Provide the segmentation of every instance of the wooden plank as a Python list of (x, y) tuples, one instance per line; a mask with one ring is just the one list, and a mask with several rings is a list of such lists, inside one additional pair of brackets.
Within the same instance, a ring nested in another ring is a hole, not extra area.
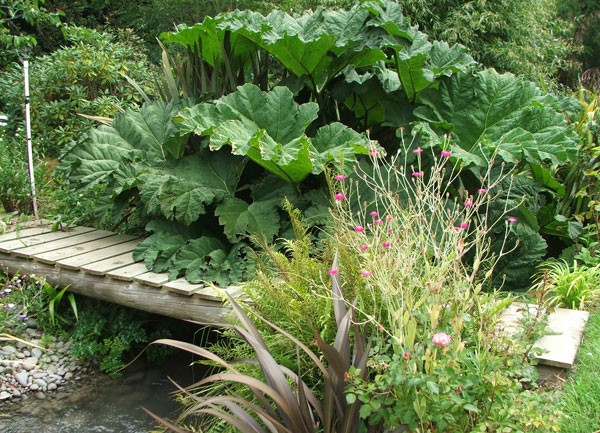
[(0, 243), (12, 240), (20, 239), (36, 235), (53, 232), (52, 231), (51, 227), (35, 227), (31, 228), (27, 228), (8, 232), (4, 234), (0, 235)]
[(108, 272), (129, 266), (136, 263), (133, 257), (132, 252), (128, 252), (114, 257), (99, 261), (80, 266), (80, 270), (84, 272), (96, 275), (104, 275)]
[[(31, 256), (36, 260), (51, 264), (55, 263), (59, 260), (91, 252), (94, 253), (104, 248), (120, 244), (134, 239), (134, 236), (119, 234), (120, 235), (114, 234), (111, 236), (105, 237), (95, 240), (68, 247), (53, 250)], [(104, 258), (103, 256), (98, 259)]]
[(17, 239), (10, 241), (0, 243), (0, 252), (9, 253), (14, 250), (20, 249), (24, 247), (37, 245), (79, 235), (82, 234), (93, 231), (93, 228), (81, 227), (76, 227), (67, 232), (63, 231), (42, 234), (29, 237), (22, 239)]
[(0, 254), (0, 266), (5, 267), (9, 274), (21, 273), (34, 274), (40, 277), (44, 277), (48, 283), (58, 287), (69, 287), (68, 291), (137, 309), (185, 320), (191, 320), (208, 323), (225, 323), (228, 319), (231, 310), (228, 305), (176, 294), (165, 290), (161, 290), (131, 281), (121, 281), (104, 277), (57, 267), (32, 260), (28, 260), (8, 254)]
[[(61, 239), (43, 243), (18, 249), (12, 250), (11, 253), (17, 256), (31, 258), (42, 253), (73, 246), (114, 235), (114, 233), (112, 232), (101, 230), (93, 230), (88, 232), (65, 237)], [(44, 237), (48, 235), (40, 235)]]
[(137, 276), (134, 279), (136, 282), (154, 287), (160, 287), (170, 279), (168, 273), (161, 273), (147, 272)]
[(114, 279), (128, 281), (133, 281), (134, 277), (143, 273), (148, 272), (148, 270), (144, 263), (139, 262), (134, 264), (116, 269), (108, 272), (106, 272), (106, 276)]
[[(121, 243), (111, 246), (99, 249), (86, 253), (63, 259), (56, 262), (57, 266), (63, 267), (69, 269), (78, 269), (83, 266), (113, 258), (116, 256), (121, 256), (134, 250), (134, 249), (140, 241), (140, 239), (134, 239), (127, 242)], [(111, 268), (104, 271), (115, 269), (114, 262)], [(133, 263), (133, 259), (131, 257), (131, 261), (126, 264)], [(122, 266), (124, 265), (123, 260), (121, 260)]]
[(195, 292), (200, 289), (204, 289), (207, 287), (202, 284), (192, 284), (188, 282), (185, 278), (180, 278), (164, 284), (163, 283), (163, 288), (176, 293), (187, 295), (191, 295)]

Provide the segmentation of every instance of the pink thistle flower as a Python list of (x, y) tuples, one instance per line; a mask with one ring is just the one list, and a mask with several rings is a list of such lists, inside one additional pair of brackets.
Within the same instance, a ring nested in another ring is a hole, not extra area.
[(336, 175), (335, 178), (337, 180), (345, 180), (347, 176), (343, 175)]
[(393, 217), (388, 215), (386, 218), (387, 221), (392, 221), (393, 218), (391, 218)]
[(356, 232), (362, 232), (364, 231), (364, 227), (360, 225), (357, 226), (355, 226), (354, 229)]
[(384, 241), (386, 242), (383, 242), (383, 246), (385, 247), (389, 247), (391, 244), (392, 243), (388, 241)]
[(372, 222), (375, 224), (381, 224), (382, 222), (382, 220), (380, 219), (376, 219)]
[(468, 200), (464, 202), (464, 206), (468, 207), (472, 207), (473, 206), (473, 202), (470, 200)]
[(336, 193), (338, 194), (334, 194), (336, 195), (334, 196), (336, 200), (342, 200), (346, 198), (345, 194), (341, 193)]
[(370, 212), (370, 215), (376, 217), (374, 216), (378, 216), (378, 212), (374, 211)]
[(423, 150), (423, 149), (419, 147), (415, 149), (412, 152), (416, 154), (418, 154), (424, 151)]
[(423, 173), (421, 172), (414, 172), (413, 171), (412, 176), (416, 178), (417, 177), (419, 177), (423, 175)]
[(448, 335), (444, 333), (437, 333), (433, 336), (432, 341), (433, 343), (438, 346), (448, 346), (451, 341), (451, 337)]
[(361, 270), (361, 275), (364, 276), (368, 276), (372, 275), (372, 271), (367, 270), (363, 270), (362, 272)]
[(452, 155), (452, 153), (448, 151), (444, 150), (442, 151), (441, 152), (441, 156), (444, 157), (451, 157)]
[(508, 217), (507, 220), (510, 223), (514, 223), (518, 220), (514, 217)]
[(480, 194), (484, 194), (488, 192), (488, 190), (484, 188), (480, 188), (479, 190), (478, 188), (478, 193)]
[(392, 233), (393, 229), (392, 228), (388, 228), (387, 232), (388, 230), (388, 233)]
[(459, 227), (462, 229), (468, 228), (469, 224), (468, 222), (462, 222)]
[(369, 248), (368, 245), (363, 245), (365, 244), (361, 245), (360, 246), (359, 248), (364, 251), (365, 250), (367, 250)]
[(335, 275), (339, 272), (338, 269), (330, 269), (329, 271), (328, 269), (328, 274), (331, 275)]

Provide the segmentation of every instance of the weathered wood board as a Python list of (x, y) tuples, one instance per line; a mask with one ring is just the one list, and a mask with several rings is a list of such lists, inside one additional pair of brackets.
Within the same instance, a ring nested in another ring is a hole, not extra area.
[(97, 275), (104, 275), (108, 272), (128, 266), (136, 263), (133, 258), (132, 252), (128, 252), (114, 257), (80, 266), (80, 269), (85, 272)]
[(134, 277), (134, 281), (154, 287), (162, 287), (163, 284), (169, 281), (169, 277), (168, 273), (145, 272), (145, 273), (139, 275)]
[(174, 280), (164, 284), (162, 287), (168, 290), (173, 292), (178, 293), (185, 295), (189, 295), (193, 294), (197, 290), (205, 288), (206, 286), (202, 284), (192, 284), (188, 282), (185, 278), (180, 278), (175, 280)]
[(63, 231), (46, 233), (25, 238), (21, 238), (5, 242), (0, 243), (0, 252), (8, 253), (14, 250), (58, 240), (83, 234), (89, 232), (94, 231), (94, 229), (85, 227), (75, 227), (68, 231)]
[(34, 257), (43, 253), (63, 248), (65, 248), (81, 244), (110, 236), (114, 236), (113, 232), (101, 230), (94, 230), (85, 233), (69, 236), (56, 240), (12, 250), (12, 254), (23, 257), (30, 258)]
[[(139, 239), (132, 239), (132, 240), (96, 250), (86, 253), (56, 261), (57, 266), (64, 267), (68, 269), (78, 269), (86, 265), (99, 262), (105, 262), (101, 265), (109, 264), (109, 268), (104, 270), (104, 272), (123, 266), (129, 263), (133, 263), (133, 258), (127, 263), (123, 262), (122, 258), (116, 260), (121, 260), (119, 263), (115, 263), (116, 258), (124, 255), (129, 252), (133, 251), (140, 241)], [(122, 266), (114, 266), (119, 264)]]
[[(589, 317), (589, 312), (585, 311), (572, 310), (561, 308), (557, 308), (548, 315), (548, 326), (553, 332), (553, 334), (544, 336), (535, 343), (534, 347), (542, 349), (542, 354), (537, 356), (538, 361), (542, 364), (562, 368), (570, 368), (574, 365), (577, 353), (583, 334), (585, 326)], [(521, 326), (519, 321), (522, 316), (525, 306), (519, 303), (514, 303), (506, 309), (502, 316), (502, 325), (506, 332), (513, 333)]]
[(32, 236), (52, 232), (52, 229), (48, 227), (34, 227), (30, 228), (25, 228), (17, 231), (13, 231), (5, 233), (0, 235), (0, 242), (5, 242), (7, 241), (21, 239)]
[(51, 264), (55, 263), (59, 260), (87, 253), (98, 253), (99, 250), (126, 242), (136, 239), (132, 236), (122, 234), (114, 235), (101, 238), (93, 241), (82, 243), (72, 246), (57, 249), (53, 249), (44, 253), (34, 254), (32, 257), (36, 260)]
[(138, 262), (133, 264), (110, 271), (106, 273), (106, 277), (107, 276), (114, 279), (126, 281), (133, 281), (134, 277), (138, 275), (142, 274), (148, 271), (147, 267), (142, 263)]

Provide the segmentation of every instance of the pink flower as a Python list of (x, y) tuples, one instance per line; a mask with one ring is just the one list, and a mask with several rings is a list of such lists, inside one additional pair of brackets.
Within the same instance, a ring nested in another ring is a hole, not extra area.
[(484, 194), (488, 192), (488, 190), (484, 188), (480, 188), (479, 190), (478, 188), (478, 193), (480, 194)]
[(350, 376), (348, 372), (345, 372), (344, 377), (345, 380), (348, 380)]
[(328, 269), (328, 274), (330, 275), (334, 275), (338, 273), (339, 272), (338, 269), (330, 269), (329, 271)]
[(382, 332), (384, 331), (384, 328), (382, 324), (379, 324), (378, 329), (381, 333)]
[(444, 333), (437, 333), (433, 336), (432, 341), (433, 343), (438, 346), (448, 346), (451, 341), (451, 337), (448, 335)]
[(374, 216), (378, 216), (378, 212), (374, 211), (370, 212), (370, 215), (376, 217)]
[(388, 233), (392, 233), (393, 229), (392, 228), (388, 228)]
[(415, 149), (412, 152), (416, 154), (418, 154), (422, 152), (423, 150), (423, 149), (419, 147)]
[(374, 157), (378, 157), (380, 156), (379, 152), (371, 152), (370, 151), (369, 156)]
[(380, 219), (376, 219), (372, 222), (375, 224), (381, 224), (382, 222), (382, 220)]
[(364, 276), (368, 276), (372, 275), (372, 271), (367, 270), (363, 270), (362, 272), (361, 270), (361, 275)]
[(448, 157), (452, 156), (452, 153), (448, 151), (444, 150), (442, 151), (441, 152), (441, 156), (444, 157)]
[(410, 358), (410, 354), (408, 352), (404, 352), (404, 354), (403, 355), (405, 360), (411, 359)]
[(345, 180), (346, 178), (346, 176), (344, 175), (336, 175), (335, 178), (337, 180)]
[(460, 224), (460, 228), (463, 229), (468, 228), (469, 224), (468, 222), (463, 222)]
[(464, 202), (464, 206), (468, 207), (472, 207), (473, 206), (473, 202), (470, 200), (468, 200)]
[(423, 175), (423, 173), (421, 172), (413, 172), (412, 175), (414, 177), (419, 177)]
[(391, 218), (393, 217), (388, 215), (386, 218), (387, 221), (392, 221), (393, 218)]
[(518, 220), (514, 217), (508, 217), (507, 220), (510, 223), (514, 223)]
[(392, 243), (388, 241), (384, 241), (386, 242), (383, 242), (383, 246), (385, 247), (389, 247), (391, 244)]
[(338, 194), (334, 194), (336, 195), (334, 196), (336, 200), (342, 200), (346, 198), (345, 194), (341, 193), (336, 193)]
[(426, 219), (423, 217), (421, 217), (420, 220), (422, 222), (424, 222)]
[(362, 250), (367, 250), (369, 248), (368, 245), (363, 245), (365, 244), (361, 245), (358, 247)]
[(357, 226), (355, 226), (354, 229), (356, 232), (362, 232), (364, 231), (364, 227), (360, 225)]

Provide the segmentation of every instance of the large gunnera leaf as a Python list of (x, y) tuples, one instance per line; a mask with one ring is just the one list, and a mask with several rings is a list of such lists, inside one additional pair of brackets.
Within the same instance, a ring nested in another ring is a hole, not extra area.
[[(292, 92), (284, 87), (277, 87), (269, 92), (263, 92), (255, 85), (247, 84), (237, 88), (236, 92), (225, 96), (212, 103), (205, 103), (183, 110), (180, 115), (183, 131), (210, 136), (210, 149), (217, 150), (226, 145), (231, 146), (232, 153), (247, 157), (290, 184), (297, 185), (308, 175), (321, 173), (326, 163), (333, 159), (340, 160), (354, 159), (355, 154), (368, 154), (370, 142), (366, 137), (338, 123), (321, 128), (313, 140), (306, 135), (306, 129), (317, 117), (318, 107), (316, 103), (297, 104), (294, 100)], [(327, 142), (324, 137), (331, 138)]]
[(244, 160), (227, 152), (212, 152), (204, 150), (189, 156), (157, 166), (146, 169), (138, 176), (139, 182), (140, 196), (149, 214), (162, 215), (168, 219), (177, 221), (186, 224), (190, 224), (206, 211), (206, 206), (233, 196), (244, 164)]
[(452, 153), (466, 162), (482, 163), (479, 145), (487, 153), (497, 150), (499, 154), (505, 161), (512, 162), (523, 159), (534, 162), (545, 161), (558, 164), (575, 158), (577, 151), (577, 136), (567, 124), (563, 116), (557, 109), (552, 96), (544, 93), (532, 83), (510, 74), (499, 74), (493, 70), (488, 70), (475, 74), (458, 74), (443, 82), (437, 90), (427, 90), (422, 92), (420, 98), (424, 106), (416, 109), (413, 114), (428, 123), (421, 130), (439, 140), (442, 133), (452, 132), (453, 142), (457, 144)]

